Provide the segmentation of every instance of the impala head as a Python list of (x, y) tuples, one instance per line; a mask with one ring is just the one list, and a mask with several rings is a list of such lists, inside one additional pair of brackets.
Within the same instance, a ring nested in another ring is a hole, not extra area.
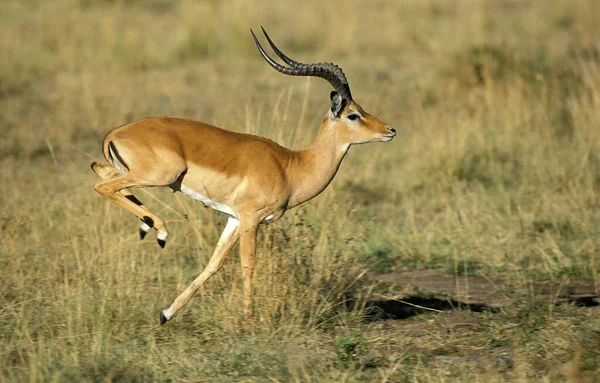
[(366, 112), (352, 98), (348, 82), (341, 68), (332, 63), (303, 64), (288, 57), (279, 50), (262, 27), (261, 28), (269, 44), (278, 57), (286, 63), (289, 67), (281, 65), (268, 56), (258, 41), (252, 30), (251, 32), (258, 49), (268, 64), (281, 73), (294, 76), (313, 76), (322, 78), (328, 81), (335, 89), (330, 95), (331, 107), (323, 123), (337, 129), (339, 138), (350, 144), (355, 144), (379, 141), (385, 142), (390, 141), (395, 137), (396, 133), (395, 129)]

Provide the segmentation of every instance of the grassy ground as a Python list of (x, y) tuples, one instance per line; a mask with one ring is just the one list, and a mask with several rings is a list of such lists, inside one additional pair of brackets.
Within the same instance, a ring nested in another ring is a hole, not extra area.
[[(496, 1), (369, 1), (272, 3), (243, 0), (217, 1), (54, 0), (3, 1), (0, 14), (0, 177), (0, 381), (386, 381), (391, 382), (476, 381), (598, 381), (600, 360), (600, 316), (594, 302), (585, 307), (535, 293), (532, 283), (552, 283), (566, 288), (578, 281), (600, 291), (600, 3), (594, 0)], [(236, 254), (171, 323), (161, 329), (158, 324), (158, 311), (170, 303), (204, 267), (226, 219), (196, 203), (163, 190), (136, 193), (149, 208), (168, 220), (172, 237), (166, 249), (137, 238), (138, 219), (95, 194), (89, 162), (101, 159), (101, 139), (109, 129), (148, 115), (172, 115), (198, 119), (232, 130), (261, 134), (293, 148), (307, 147), (327, 109), (329, 86), (324, 81), (285, 77), (268, 68), (255, 50), (248, 29), (262, 25), (289, 55), (303, 61), (334, 61), (344, 67), (357, 101), (370, 112), (396, 127), (400, 135), (391, 143), (353, 147), (332, 184), (322, 195), (261, 230), (256, 281), (256, 322), (252, 332), (241, 328), (241, 272)], [(500, 293), (510, 298), (506, 304), (481, 310), (441, 298), (429, 291), (409, 291), (402, 280), (384, 283), (371, 276), (424, 269), (463, 283), (473, 276), (504, 280)], [(444, 303), (415, 311), (400, 321), (365, 308), (385, 297), (390, 304), (417, 298)]]

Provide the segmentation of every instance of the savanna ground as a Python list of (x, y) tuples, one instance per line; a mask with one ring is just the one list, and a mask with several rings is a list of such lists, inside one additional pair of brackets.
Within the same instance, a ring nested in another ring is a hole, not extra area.
[[(5, 0), (0, 6), (0, 240), (0, 381), (337, 381), (444, 382), (461, 381), (598, 381), (600, 361), (600, 318), (597, 298), (600, 282), (600, 2), (593, 0), (346, 1), (342, 2), (171, 1)], [(328, 107), (329, 85), (322, 80), (287, 77), (273, 71), (256, 52), (248, 30), (263, 25), (289, 55), (301, 61), (334, 61), (344, 67), (356, 100), (369, 111), (395, 127), (399, 134), (393, 142), (353, 147), (332, 184), (322, 195), (261, 230), (255, 282), (256, 316), (250, 330), (242, 326), (241, 272), (237, 252), (173, 321), (160, 328), (157, 315), (192, 281), (206, 263), (226, 218), (178, 194), (162, 190), (135, 192), (150, 208), (168, 221), (172, 238), (162, 251), (152, 237), (138, 241), (138, 220), (92, 191), (97, 180), (88, 163), (101, 158), (101, 141), (107, 130), (148, 115), (172, 115), (202, 120), (228, 129), (263, 135), (292, 148), (307, 147)]]

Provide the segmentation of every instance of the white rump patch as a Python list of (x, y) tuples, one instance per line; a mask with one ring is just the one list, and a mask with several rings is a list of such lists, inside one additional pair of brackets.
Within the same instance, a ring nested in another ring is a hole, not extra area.
[(235, 218), (239, 218), (232, 208), (226, 205), (221, 203), (215, 202), (191, 189), (181, 184), (180, 190), (183, 194), (201, 202), (206, 206), (223, 213), (227, 215)]
[(115, 158), (116, 158), (114, 153), (111, 148), (111, 145), (109, 145), (108, 148), (109, 154), (111, 158), (113, 167), (114, 167), (123, 175), (124, 175), (126, 171), (125, 170), (119, 163)]
[(349, 149), (350, 145), (351, 144), (347, 144), (342, 147), (342, 151), (343, 155), (346, 155)]
[(125, 171), (119, 164), (116, 160), (113, 160), (113, 165), (122, 175), (125, 174)]

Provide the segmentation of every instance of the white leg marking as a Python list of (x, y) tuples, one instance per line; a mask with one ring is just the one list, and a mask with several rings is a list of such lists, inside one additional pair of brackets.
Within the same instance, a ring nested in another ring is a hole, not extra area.
[(140, 230), (145, 231), (143, 232), (148, 233), (151, 229), (151, 227), (145, 223), (142, 223), (140, 227)]
[(166, 309), (164, 309), (163, 312), (164, 315), (167, 320), (170, 320), (172, 317), (172, 312), (170, 308)]
[(157, 236), (158, 239), (163, 241), (167, 241), (166, 240), (168, 236), (168, 232), (163, 230), (164, 231), (158, 231)]

